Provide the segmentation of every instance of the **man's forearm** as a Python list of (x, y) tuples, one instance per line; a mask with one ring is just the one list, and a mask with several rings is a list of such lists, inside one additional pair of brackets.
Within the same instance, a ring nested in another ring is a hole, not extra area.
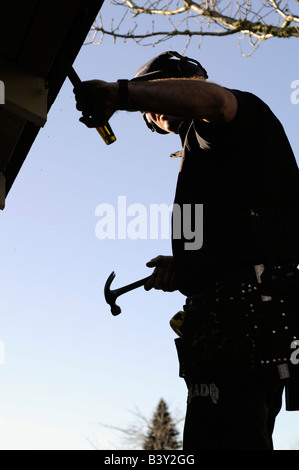
[(177, 116), (185, 118), (202, 119), (217, 122), (228, 122), (233, 118), (236, 111), (236, 101), (234, 96), (230, 91), (210, 82), (206, 82), (196, 79), (162, 79), (164, 80), (142, 81), (133, 81), (128, 83), (129, 97), (129, 110), (137, 110), (147, 112)]

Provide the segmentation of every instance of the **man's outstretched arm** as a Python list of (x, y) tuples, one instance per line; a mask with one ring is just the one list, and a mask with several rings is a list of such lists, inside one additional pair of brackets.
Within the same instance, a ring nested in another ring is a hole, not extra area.
[[(173, 78), (149, 81), (128, 81), (128, 111), (140, 111), (171, 115), (191, 119), (203, 119), (207, 121), (222, 124), (230, 122), (235, 116), (237, 112), (237, 100), (232, 92), (216, 84), (192, 78), (174, 79)], [(91, 81), (82, 82), (81, 86), (75, 89), (78, 110), (82, 111), (83, 117), (79, 120), (89, 127), (97, 127), (106, 124), (114, 113), (119, 109), (119, 82), (107, 82), (96, 80)]]

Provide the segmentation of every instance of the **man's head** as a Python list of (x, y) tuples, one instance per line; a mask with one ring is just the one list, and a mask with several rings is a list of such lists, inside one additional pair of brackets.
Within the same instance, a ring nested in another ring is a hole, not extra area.
[[(197, 77), (206, 80), (208, 76), (206, 71), (199, 62), (193, 59), (183, 56), (176, 52), (169, 51), (161, 54), (155, 57), (139, 68), (133, 81), (142, 80), (144, 81), (167, 78), (184, 78)], [(153, 132), (157, 132), (161, 134), (166, 134), (170, 132), (177, 132), (177, 129), (182, 119), (177, 117), (171, 116), (161, 115), (153, 113), (145, 113), (143, 116), (147, 125)]]

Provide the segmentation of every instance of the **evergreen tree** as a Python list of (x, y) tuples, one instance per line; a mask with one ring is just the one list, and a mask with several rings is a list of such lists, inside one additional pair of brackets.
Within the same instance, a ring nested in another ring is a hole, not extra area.
[(161, 399), (154, 414), (145, 437), (143, 445), (143, 450), (176, 450), (181, 448), (182, 443), (178, 439), (179, 433), (175, 427), (174, 422), (169, 413), (167, 405), (163, 399)]

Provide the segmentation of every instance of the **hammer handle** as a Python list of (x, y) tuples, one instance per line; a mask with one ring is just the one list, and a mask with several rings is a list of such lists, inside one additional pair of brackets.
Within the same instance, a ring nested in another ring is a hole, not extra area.
[(117, 297), (123, 294), (140, 287), (142, 286), (150, 279), (151, 275), (147, 277), (139, 280), (126, 286), (119, 288), (114, 291), (116, 293)]

